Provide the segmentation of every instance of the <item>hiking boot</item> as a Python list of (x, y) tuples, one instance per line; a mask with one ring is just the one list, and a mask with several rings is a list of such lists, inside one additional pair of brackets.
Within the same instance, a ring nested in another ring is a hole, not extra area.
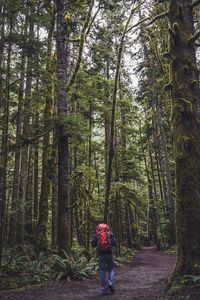
[(108, 286), (111, 294), (113, 294), (115, 290), (114, 289), (113, 285), (110, 285)]
[(102, 295), (108, 295), (108, 290), (106, 289), (102, 291)]

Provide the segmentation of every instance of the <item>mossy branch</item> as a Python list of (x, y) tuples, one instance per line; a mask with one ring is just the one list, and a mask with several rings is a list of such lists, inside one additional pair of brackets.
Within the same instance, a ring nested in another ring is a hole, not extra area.
[(195, 42), (200, 36), (200, 30), (196, 32), (188, 41), (188, 43), (189, 45)]
[(92, 10), (94, 6), (94, 0), (93, 0), (90, 5), (88, 10), (86, 18), (81, 32), (80, 43), (78, 56), (75, 68), (70, 81), (68, 85), (68, 88), (72, 86), (75, 82), (77, 78), (80, 67), (81, 64), (83, 51), (86, 38), (88, 34), (89, 33), (88, 28), (91, 28), (91, 20)]
[(66, 210), (68, 210), (72, 209), (78, 205), (79, 203), (79, 201), (78, 201), (74, 203), (70, 206), (66, 207)]
[(171, 60), (175, 59), (174, 58), (169, 51), (163, 53), (163, 58)]
[(167, 92), (171, 91), (172, 89), (172, 85), (171, 80), (169, 83), (164, 86), (164, 90)]
[(178, 99), (185, 103), (186, 111), (189, 112), (193, 112), (193, 107), (192, 102), (184, 98), (180, 98)]
[(198, 80), (194, 79), (196, 80), (192, 80), (190, 84), (191, 84), (192, 87), (198, 86)]
[(87, 37), (95, 20), (101, 8), (100, 4), (99, 2), (99, 6), (91, 20), (86, 33), (86, 37)]
[(177, 42), (179, 37), (179, 25), (178, 23), (174, 23), (173, 26), (173, 30), (172, 28), (168, 28), (169, 33), (171, 37), (174, 41), (175, 42)]
[(3, 93), (9, 88), (11, 88), (15, 83), (20, 82), (21, 78), (19, 78), (10, 83), (3, 89)]
[(176, 35), (178, 35), (180, 30), (179, 25), (178, 23), (174, 23), (173, 26), (174, 31)]
[[(143, 19), (138, 22), (132, 26), (128, 29), (128, 27), (126, 29), (125, 34), (132, 30), (132, 29), (136, 27), (142, 23), (150, 19), (148, 18), (150, 17), (147, 17)], [(133, 15), (140, 7), (146, 0), (145, 0), (143, 1), (136, 6), (132, 9), (129, 17), (130, 19), (130, 21)], [(129, 25), (130, 22), (128, 20), (127, 23)]]
[(191, 5), (192, 10), (194, 8), (198, 5), (200, 4), (200, 0), (198, 0), (194, 1)]
[(176, 37), (175, 32), (170, 28), (168, 28), (169, 33), (172, 38), (175, 39)]
[(166, 11), (162, 13), (158, 15), (156, 15), (148, 24), (147, 22), (147, 26), (152, 24), (156, 21), (161, 19), (169, 15), (169, 11)]
[(43, 137), (48, 134), (50, 134), (48, 133), (54, 129), (54, 126), (50, 126), (47, 130), (32, 137), (27, 137), (21, 136), (21, 141), (17, 143), (15, 143), (11, 145), (9, 145), (9, 147), (15, 149), (16, 147), (20, 147), (20, 146), (32, 144), (37, 143), (35, 144), (39, 143), (39, 139)]
[(81, 41), (80, 37), (76, 37), (78, 38), (69, 38), (68, 37), (67, 42), (73, 43), (80, 42)]
[(200, 73), (200, 68), (195, 64), (189, 61), (187, 62), (190, 68), (194, 71), (198, 73)]
[(127, 29), (126, 33), (130, 32), (132, 29), (138, 26), (146, 21), (147, 21), (151, 18), (147, 17), (143, 19), (138, 22), (132, 26), (128, 29)]

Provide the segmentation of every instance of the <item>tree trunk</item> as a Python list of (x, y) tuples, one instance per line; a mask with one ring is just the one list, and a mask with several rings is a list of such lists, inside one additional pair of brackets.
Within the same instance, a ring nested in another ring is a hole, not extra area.
[(26, 234), (25, 238), (27, 242), (33, 244), (34, 231), (33, 214), (33, 203), (34, 205), (33, 196), (33, 174), (34, 170), (33, 151), (34, 149), (32, 145), (31, 144), (30, 151), (28, 167), (28, 176), (27, 189), (26, 208), (25, 216), (26, 214), (26, 220), (25, 224)]
[[(42, 170), (41, 189), (39, 211), (39, 218), (37, 227), (36, 238), (35, 243), (36, 241), (36, 246), (37, 252), (48, 248), (48, 221), (49, 207), (50, 183), (50, 164), (49, 164), (51, 148), (50, 145), (50, 132), (47, 132), (43, 138), (43, 143), (42, 166)], [(52, 76), (53, 72), (52, 63), (52, 39), (54, 28), (54, 14), (53, 14), (48, 36), (47, 56), (46, 77), (45, 83), (46, 89), (46, 100), (44, 112), (44, 131), (49, 129), (51, 125), (52, 114), (53, 96), (53, 80)]]
[(20, 159), (21, 155), (20, 150), (22, 119), (22, 113), (23, 103), (24, 91), (25, 69), (25, 51), (22, 51), (21, 66), (20, 84), (19, 89), (17, 118), (16, 123), (16, 144), (15, 153), (13, 181), (12, 199), (11, 204), (10, 222), (9, 229), (9, 236), (8, 241), (10, 246), (14, 246), (14, 245), (16, 241), (16, 233), (17, 217), (18, 213), (17, 211), (19, 208), (19, 187), (20, 165)]
[(113, 92), (112, 101), (112, 109), (111, 113), (110, 130), (109, 144), (108, 157), (108, 168), (106, 176), (106, 186), (104, 212), (104, 220), (107, 224), (109, 214), (110, 198), (110, 193), (112, 174), (112, 168), (113, 160), (115, 152), (114, 146), (115, 134), (115, 121), (116, 117), (117, 99), (117, 95), (119, 83), (119, 77), (121, 65), (122, 56), (123, 52), (125, 39), (128, 27), (134, 14), (135, 9), (133, 6), (130, 13), (123, 30), (118, 49), (117, 60), (115, 76)]
[(176, 266), (173, 272), (169, 286), (185, 275), (192, 275), (196, 274), (200, 275), (200, 231), (199, 229), (200, 219), (200, 137), (199, 122), (198, 118), (199, 112), (200, 94), (197, 67), (196, 61), (195, 44), (194, 23), (191, 5), (193, 0), (169, 0), (170, 40), (170, 48), (169, 52), (170, 62), (170, 76), (172, 92), (172, 115), (173, 139), (175, 155), (176, 177), (176, 215), (177, 237), (178, 256)]
[[(22, 137), (24, 144), (22, 145), (21, 154), (22, 159), (21, 162), (20, 180), (19, 187), (19, 212), (18, 217), (17, 238), (17, 242), (19, 243), (23, 242), (25, 233), (25, 208), (27, 196), (28, 173), (29, 151), (30, 146), (28, 140), (30, 133), (30, 109), (32, 94), (31, 90), (32, 84), (32, 76), (33, 60), (32, 62), (33, 57), (31, 52), (29, 52), (27, 60), (26, 83), (25, 96), (23, 116), (23, 120)], [(30, 22), (29, 35), (29, 40), (31, 40), (33, 36), (34, 32), (34, 26), (32, 18)]]
[(53, 138), (53, 145), (51, 157), (51, 168), (52, 192), (52, 247), (56, 248), (55, 247), (57, 246), (57, 242), (58, 222), (58, 174), (57, 155), (57, 141), (56, 132), (54, 129)]
[(167, 146), (164, 128), (163, 126), (161, 109), (160, 107), (157, 99), (154, 100), (155, 107), (157, 124), (160, 132), (160, 139), (161, 147), (163, 151), (163, 165), (166, 177), (166, 190), (167, 202), (169, 217), (169, 245), (175, 245), (176, 241), (175, 222), (175, 211), (173, 195), (173, 189), (172, 180), (171, 176), (169, 159), (168, 155)]
[(65, 19), (65, 15), (66, 13), (63, 0), (56, 0), (57, 14), (57, 103), (58, 127), (58, 246), (60, 250), (70, 251), (70, 242), (71, 240), (70, 235), (71, 231), (70, 227), (71, 223), (69, 209), (70, 204), (69, 165), (69, 154), (68, 135), (65, 128), (64, 119), (67, 115), (68, 106), (67, 103), (67, 94), (66, 90), (67, 74), (67, 70), (69, 59), (68, 55), (69, 49), (67, 44), (66, 46), (66, 38), (68, 35), (66, 31), (67, 29), (67, 25)]
[[(33, 182), (34, 188), (33, 187), (34, 193), (34, 213), (34, 232), (35, 234), (36, 230), (38, 219), (38, 200), (39, 178), (39, 145), (37, 142), (34, 146), (34, 184)], [(38, 113), (37, 112), (35, 119), (35, 120), (36, 125), (39, 118)], [(37, 130), (36, 128), (35, 134), (37, 134)]]
[(1, 265), (2, 254), (4, 237), (5, 221), (6, 199), (7, 176), (8, 156), (8, 133), (9, 127), (8, 129), (9, 121), (9, 115), (10, 93), (10, 86), (11, 64), (11, 44), (10, 39), (12, 31), (12, 20), (13, 16), (11, 14), (10, 18), (9, 31), (9, 37), (8, 50), (7, 61), (6, 80), (5, 93), (4, 98), (2, 124), (3, 124), (2, 135), (1, 147), (0, 160), (0, 267)]
[(89, 112), (89, 133), (88, 150), (88, 160), (89, 174), (88, 185), (88, 189), (89, 193), (87, 201), (87, 237), (86, 241), (87, 249), (89, 252), (90, 244), (90, 206), (91, 198), (90, 200), (91, 186), (91, 177), (92, 159), (92, 104), (90, 99)]

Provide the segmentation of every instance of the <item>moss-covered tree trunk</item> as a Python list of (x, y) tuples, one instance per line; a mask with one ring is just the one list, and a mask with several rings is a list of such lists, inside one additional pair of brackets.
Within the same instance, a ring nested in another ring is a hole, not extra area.
[(166, 139), (165, 132), (162, 120), (162, 113), (158, 99), (155, 98), (154, 101), (156, 117), (157, 125), (159, 129), (160, 137), (160, 144), (163, 154), (163, 167), (165, 175), (166, 181), (166, 191), (167, 209), (169, 220), (169, 245), (175, 245), (176, 241), (175, 226), (175, 209), (173, 193), (173, 187), (171, 174), (169, 157), (167, 149), (167, 144)]
[(25, 68), (25, 51), (22, 51), (21, 66), (20, 77), (20, 81), (18, 101), (18, 107), (16, 125), (16, 143), (14, 164), (13, 179), (13, 188), (12, 192), (11, 209), (10, 219), (9, 230), (9, 235), (8, 242), (10, 246), (14, 246), (16, 239), (16, 230), (17, 218), (17, 214), (16, 210), (18, 209), (19, 187), (20, 164), (21, 151), (20, 150), (20, 145), (22, 118), (22, 110), (23, 104), (24, 90)]
[[(22, 117), (23, 121), (22, 132), (22, 138), (24, 143), (21, 149), (21, 157), (24, 159), (21, 159), (20, 173), (19, 192), (19, 207), (18, 214), (17, 235), (16, 239), (19, 243), (23, 242), (25, 234), (25, 221), (26, 217), (25, 214), (26, 210), (25, 209), (27, 196), (28, 174), (29, 151), (30, 151), (29, 139), (30, 135), (30, 110), (32, 98), (32, 92), (33, 70), (33, 54), (31, 51), (27, 53), (27, 61), (26, 80), (25, 95), (23, 113)], [(30, 18), (29, 29), (29, 34), (28, 41), (31, 42), (34, 36), (34, 24), (33, 19)], [(29, 13), (29, 17), (34, 11), (34, 5), (35, 4), (31, 3), (31, 8)]]
[(32, 145), (31, 145), (30, 149), (28, 167), (28, 173), (27, 190), (26, 209), (26, 220), (25, 224), (26, 234), (25, 238), (26, 242), (33, 243), (34, 230), (33, 215), (33, 203), (34, 205), (33, 198), (33, 176), (34, 168), (33, 151), (34, 149)]
[(0, 265), (1, 267), (2, 252), (4, 244), (4, 238), (5, 220), (6, 216), (7, 184), (7, 178), (8, 156), (8, 143), (9, 121), (10, 115), (9, 111), (10, 103), (10, 88), (11, 66), (11, 53), (12, 49), (10, 40), (13, 28), (12, 29), (13, 16), (11, 11), (9, 18), (9, 36), (7, 57), (6, 74), (5, 90), (2, 94), (3, 98), (3, 102), (2, 131), (1, 141), (0, 162)]
[(57, 245), (57, 231), (58, 217), (58, 175), (57, 156), (57, 143), (56, 130), (54, 130), (53, 135), (53, 143), (51, 157), (51, 171), (52, 191), (52, 247), (56, 247)]
[[(43, 140), (42, 167), (41, 191), (40, 198), (39, 213), (39, 217), (36, 235), (36, 249), (38, 252), (44, 249), (47, 249), (48, 245), (48, 226), (49, 206), (50, 184), (50, 156), (51, 152), (50, 141), (50, 132), (48, 132), (44, 135)], [(49, 129), (51, 125), (52, 114), (53, 98), (53, 83), (52, 52), (52, 38), (54, 30), (55, 18), (54, 9), (52, 9), (51, 16), (51, 22), (48, 35), (47, 60), (46, 73), (46, 77), (44, 81), (46, 89), (46, 98), (44, 112), (44, 131)]]
[(194, 25), (192, 5), (192, 0), (169, 0), (170, 42), (170, 49), (167, 55), (170, 60), (170, 75), (172, 95), (172, 116), (173, 136), (176, 170), (176, 214), (177, 236), (178, 256), (176, 266), (172, 275), (170, 285), (180, 277), (185, 275), (200, 274), (200, 232), (199, 228), (200, 220), (200, 130), (198, 117), (198, 109), (200, 100), (200, 96), (195, 47), (195, 40), (200, 33), (194, 34)]
[(112, 100), (112, 107), (110, 120), (110, 124), (108, 152), (108, 167), (106, 175), (105, 199), (104, 212), (104, 222), (108, 222), (109, 213), (110, 201), (110, 193), (112, 176), (113, 168), (113, 161), (115, 153), (115, 128), (116, 118), (117, 100), (117, 96), (119, 83), (119, 79), (121, 67), (121, 63), (124, 47), (126, 34), (130, 23), (132, 18), (135, 11), (135, 7), (133, 7), (125, 24), (119, 44), (118, 49), (117, 60), (113, 91)]
[(70, 250), (70, 242), (71, 240), (70, 235), (71, 231), (70, 226), (71, 226), (70, 215), (68, 207), (70, 206), (69, 179), (69, 140), (67, 131), (64, 122), (68, 112), (66, 82), (67, 84), (67, 69), (69, 61), (69, 49), (67, 43), (66, 45), (67, 31), (68, 27), (66, 23), (65, 16), (66, 12), (65, 9), (65, 5), (63, 0), (56, 0), (57, 18), (57, 104), (58, 126), (58, 192), (58, 246), (60, 250)]
[[(121, 115), (121, 125), (122, 123), (121, 130), (121, 149), (122, 175), (122, 179), (123, 183), (126, 183), (127, 181), (127, 171), (125, 170), (126, 162), (127, 143), (126, 138), (126, 124), (127, 124), (126, 120), (126, 116), (127, 110), (124, 103), (123, 102), (123, 106), (120, 107)], [(126, 198), (125, 201), (124, 207), (125, 215), (125, 222), (127, 242), (128, 247), (131, 248), (133, 244), (132, 228), (131, 217), (131, 208), (130, 204)]]

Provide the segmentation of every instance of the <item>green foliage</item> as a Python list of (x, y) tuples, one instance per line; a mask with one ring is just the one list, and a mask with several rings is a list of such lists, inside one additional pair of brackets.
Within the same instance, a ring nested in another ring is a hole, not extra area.
[(87, 255), (87, 251), (83, 248), (79, 246), (73, 245), (71, 254), (69, 255), (64, 252), (63, 253), (62, 257), (57, 254), (41, 252), (38, 257), (33, 253), (35, 252), (24, 254), (8, 254), (7, 259), (1, 270), (0, 274), (1, 288), (7, 289), (11, 288), (15, 288), (39, 284), (43, 284), (48, 281), (66, 279), (69, 280), (75, 277), (82, 278), (88, 277), (97, 272), (98, 264), (96, 258), (91, 258), (88, 262)]
[(37, 258), (26, 255), (21, 255), (17, 254), (13, 256), (10, 256), (9, 260), (7, 264), (3, 266), (1, 271), (0, 276), (2, 284), (2, 288), (14, 288), (42, 283), (43, 283), (49, 280), (51, 276), (51, 271), (47, 255), (45, 253), (41, 252)]
[(132, 261), (134, 256), (134, 254), (133, 250), (124, 246), (122, 246), (121, 249), (121, 251), (120, 255), (115, 258), (116, 265), (118, 265), (118, 266), (124, 262)]
[(131, 183), (114, 182), (113, 185), (113, 190), (121, 195), (121, 199), (125, 202), (128, 201), (134, 208), (137, 212), (139, 216), (144, 218), (144, 214), (143, 214), (145, 209), (144, 200), (143, 200), (139, 190), (135, 189)]
[(87, 133), (86, 124), (82, 116), (80, 116), (82, 115), (77, 113), (75, 114), (71, 113), (70, 115), (63, 115), (63, 116), (58, 118), (57, 121), (57, 126), (60, 127), (64, 127), (69, 137), (70, 137), (74, 140), (79, 141), (79, 143), (84, 140), (86, 136), (85, 133), (86, 131)]
[(62, 257), (58, 255), (53, 255), (51, 258), (52, 262), (53, 276), (56, 280), (64, 279), (64, 278), (69, 280), (70, 278), (75, 277), (88, 277), (93, 274), (97, 272), (98, 264), (97, 266), (97, 261), (93, 258), (88, 261), (86, 257), (84, 256), (79, 256), (75, 255), (75, 257), (72, 255), (68, 255), (63, 250), (64, 254), (63, 257)]

